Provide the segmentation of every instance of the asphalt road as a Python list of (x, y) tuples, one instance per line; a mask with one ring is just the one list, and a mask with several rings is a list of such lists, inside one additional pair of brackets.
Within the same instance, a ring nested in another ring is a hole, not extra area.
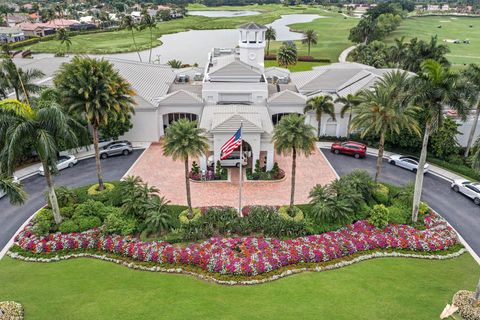
[[(472, 200), (460, 194), (453, 191), (450, 186), (451, 183), (430, 173), (426, 173), (423, 187), (422, 200), (427, 202), (430, 206), (447, 220), (460, 234), (478, 255), (480, 255), (480, 206), (475, 205)], [(374, 178), (376, 157), (368, 155), (365, 159), (356, 159), (350, 156), (344, 155), (335, 155), (326, 149), (322, 149), (323, 153), (340, 176), (347, 174), (356, 169), (366, 169)], [(403, 185), (409, 182), (414, 182), (415, 178), (414, 173), (399, 167), (389, 164), (385, 159), (383, 162), (380, 180), (384, 182), (396, 185)]]
[[(46, 182), (44, 177), (39, 175), (35, 175), (21, 181), (22, 182), (28, 195), (28, 201), (22, 206), (11, 206), (7, 197), (0, 198), (0, 252), (22, 224), (35, 212), (42, 207), (45, 203)], [(68, 168), (60, 171), (58, 175), (54, 176), (54, 181), (57, 186), (77, 187), (97, 182), (94, 158), (89, 158), (78, 162), (73, 168)], [(120, 179), (128, 170), (144, 150), (136, 150), (130, 155), (113, 157), (102, 160), (102, 168), (105, 181)]]

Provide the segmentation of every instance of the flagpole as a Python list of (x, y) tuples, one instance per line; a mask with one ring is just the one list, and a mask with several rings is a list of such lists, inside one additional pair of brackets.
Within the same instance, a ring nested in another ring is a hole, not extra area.
[(243, 159), (243, 141), (242, 134), (243, 122), (242, 120), (240, 127), (240, 135), (241, 139), (240, 150), (240, 157), (239, 176), (239, 213), (240, 217), (243, 217), (242, 210), (242, 183), (243, 177), (242, 173)]

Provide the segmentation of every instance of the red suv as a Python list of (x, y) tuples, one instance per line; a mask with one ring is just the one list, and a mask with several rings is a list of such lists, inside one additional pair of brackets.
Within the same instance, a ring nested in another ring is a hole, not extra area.
[(331, 151), (336, 154), (340, 154), (340, 153), (349, 155), (353, 155), (357, 159), (361, 157), (363, 158), (366, 156), (366, 152), (367, 148), (365, 144), (360, 143), (353, 141), (348, 141), (346, 142), (337, 142), (333, 143), (331, 147)]

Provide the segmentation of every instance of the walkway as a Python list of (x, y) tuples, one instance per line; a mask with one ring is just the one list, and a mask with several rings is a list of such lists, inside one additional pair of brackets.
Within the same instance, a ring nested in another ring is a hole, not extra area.
[[(182, 161), (174, 161), (169, 157), (164, 156), (160, 144), (152, 144), (127, 174), (140, 176), (145, 181), (159, 189), (159, 193), (175, 204), (186, 204), (184, 173), (184, 167)], [(260, 204), (267, 205), (282, 205), (289, 204), (291, 178), (290, 180), (291, 158), (276, 155), (275, 159), (281, 168), (287, 172), (285, 180), (272, 182), (245, 181), (243, 187), (243, 205), (250, 205)], [(309, 157), (299, 157), (297, 163), (297, 171), (295, 199), (296, 203), (307, 203), (310, 189), (317, 184), (326, 184), (335, 179), (337, 175), (326, 160), (322, 153), (317, 150)], [(218, 205), (238, 207), (238, 168), (230, 168), (230, 181), (191, 182), (192, 198), (192, 204), (196, 207)]]
[(342, 51), (339, 57), (339, 62), (347, 62), (347, 58), (351, 51), (352, 51), (356, 48), (355, 44), (354, 46), (351, 46)]

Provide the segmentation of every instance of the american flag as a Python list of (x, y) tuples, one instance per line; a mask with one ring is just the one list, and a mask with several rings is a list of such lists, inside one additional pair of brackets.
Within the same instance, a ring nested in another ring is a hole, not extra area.
[(242, 141), (241, 134), (241, 130), (242, 128), (240, 127), (233, 136), (224, 143), (221, 148), (221, 158), (222, 160), (226, 158), (237, 148), (241, 145)]

